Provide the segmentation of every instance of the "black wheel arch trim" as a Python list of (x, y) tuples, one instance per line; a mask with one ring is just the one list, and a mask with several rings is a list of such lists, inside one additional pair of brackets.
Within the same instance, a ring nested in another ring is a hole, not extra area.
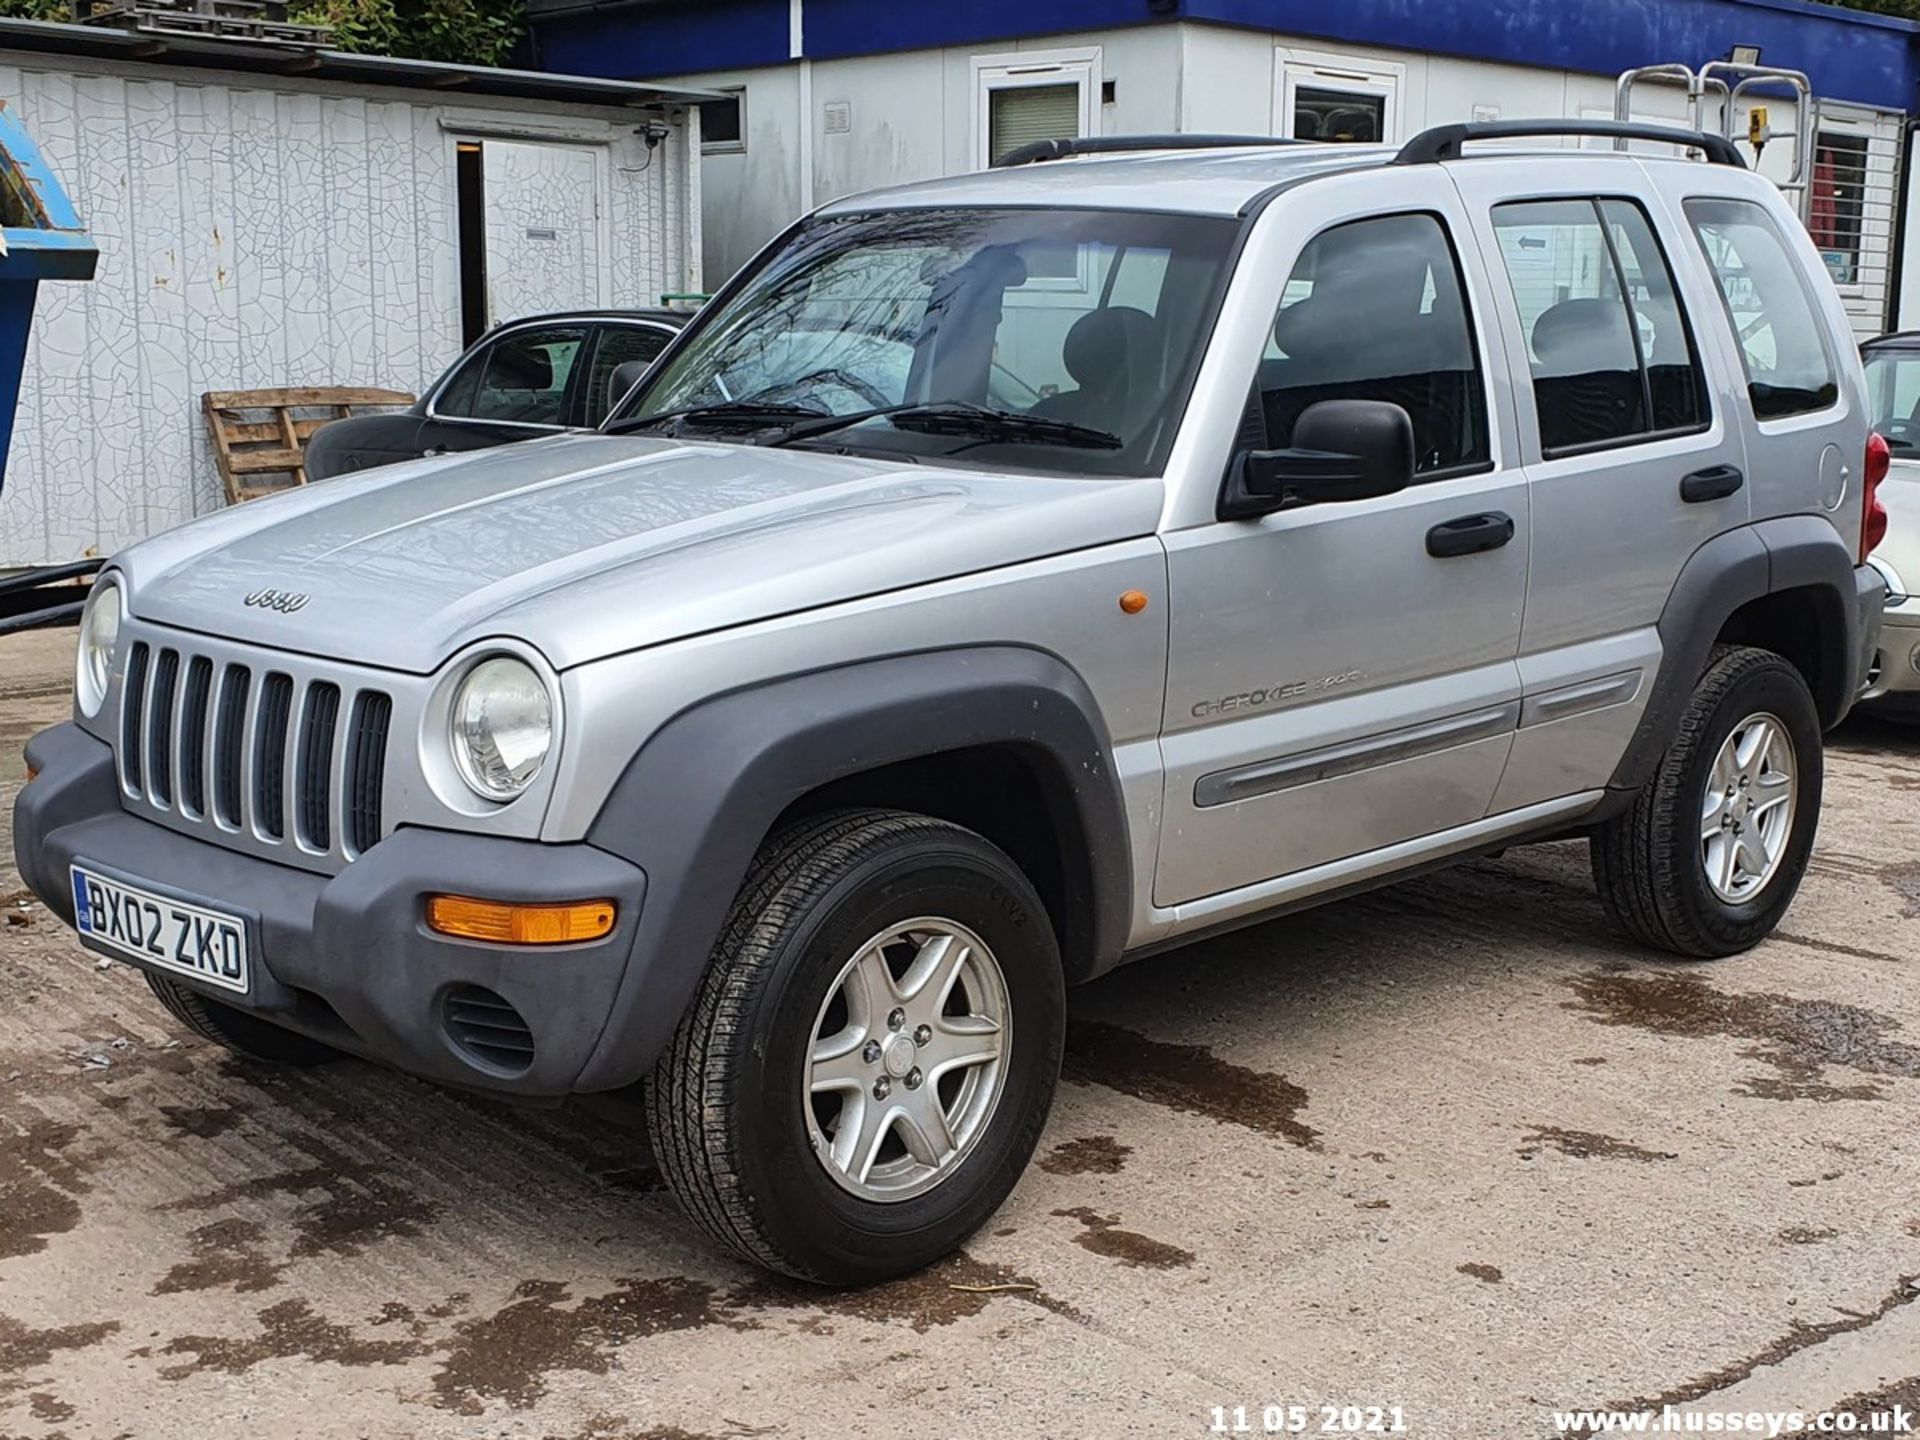
[(984, 646), (911, 653), (759, 683), (703, 701), (676, 716), (644, 742), (613, 787), (587, 835), (589, 843), (630, 861), (648, 875), (649, 903), (601, 1038), (578, 1081), (579, 1090), (617, 1088), (639, 1079), (663, 1049), (694, 994), (752, 857), (783, 812), (820, 787), (897, 763), (987, 747), (1016, 748), (1041, 779), (1039, 800), (1063, 835), (1063, 954), (1069, 981), (1086, 978), (1118, 963), (1131, 922), (1132, 890), (1130, 833), (1109, 735), (1095, 697), (1077, 673), (1050, 653), (1018, 646)]
[(1618, 795), (1635, 793), (1652, 775), (1673, 734), (1683, 708), (1726, 624), (1743, 606), (1772, 594), (1793, 590), (1810, 591), (1823, 654), (1841, 661), (1827, 668), (1814, 696), (1823, 727), (1830, 728), (1844, 719), (1865, 679), (1878, 619), (1878, 602), (1862, 579), (1851, 550), (1830, 521), (1823, 516), (1795, 515), (1768, 519), (1717, 535), (1694, 552), (1680, 571), (1657, 624), (1663, 655), (1641, 722), (1607, 787)]

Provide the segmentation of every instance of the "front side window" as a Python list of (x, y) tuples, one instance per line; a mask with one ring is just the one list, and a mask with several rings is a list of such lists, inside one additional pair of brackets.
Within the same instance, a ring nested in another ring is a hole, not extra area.
[(659, 356), (674, 334), (661, 325), (609, 325), (601, 331), (586, 379), (585, 412), (583, 424), (596, 428), (636, 382), (635, 366), (648, 365)]
[(1543, 455), (1699, 429), (1707, 420), (1706, 390), (1693, 341), (1669, 268), (1646, 215), (1632, 202), (1581, 198), (1514, 203), (1495, 207), (1492, 221), (1525, 335)]
[(1811, 294), (1783, 236), (1766, 210), (1754, 202), (1716, 198), (1687, 200), (1685, 210), (1719, 285), (1726, 312), (1741, 350), (1754, 412), (1761, 420), (1826, 409), (1839, 398), (1835, 370)]
[(1868, 395), (1874, 430), (1886, 439), (1895, 454), (1905, 457), (1920, 456), (1920, 348), (1877, 346), (1867, 350), (1864, 356)]
[(556, 426), (564, 424), (568, 379), (586, 336), (584, 327), (539, 327), (513, 332), (487, 345), (459, 370), (436, 399), (433, 410), (437, 416), (507, 423)]
[(1361, 220), (1331, 229), (1308, 243), (1289, 278), (1256, 383), (1269, 446), (1286, 447), (1301, 413), (1317, 402), (1341, 399), (1379, 400), (1402, 406), (1414, 423), (1416, 474), (1425, 477), (1486, 465), (1490, 459), (1485, 391), (1474, 334), (1454, 252), (1438, 218), (1416, 213)]
[(1237, 224), (1233, 219), (1115, 211), (947, 209), (856, 214), (811, 220), (733, 296), (701, 317), (696, 334), (660, 366), (614, 424), (622, 429), (683, 422), (765, 442), (771, 419), (848, 419), (831, 437), (834, 444), (1089, 474), (1156, 474), (1169, 448), (1224, 284)]

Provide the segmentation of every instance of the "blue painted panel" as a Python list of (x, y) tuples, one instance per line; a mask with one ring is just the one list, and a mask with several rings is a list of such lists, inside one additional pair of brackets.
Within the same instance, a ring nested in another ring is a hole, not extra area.
[[(1151, 21), (1146, 0), (950, 0), (946, 3), (897, 3), (893, 0), (806, 0), (805, 35), (807, 54), (817, 59), (1070, 31), (1130, 25)], [(1319, 5), (1287, 0), (1286, 9), (1319, 9)]]
[(698, 3), (609, 10), (543, 20), (537, 14), (529, 17), (535, 35), (538, 64), (543, 68), (569, 74), (638, 79), (783, 63), (790, 58), (788, 0), (702, 0)]
[(1761, 45), (1765, 62), (1808, 71), (1818, 95), (1907, 110), (1916, 108), (1915, 28), (1912, 24), (1777, 0), (1584, 0), (1481, 0), (1477, 3), (1437, 5), (1418, 0), (1346, 0), (1340, 5), (1303, 5), (1294, 0), (1183, 0), (1183, 12), (1193, 18), (1339, 40), (1531, 66), (1612, 75), (1639, 65), (1678, 60), (1694, 65), (1728, 54), (1735, 43)]
[[(1174, 16), (1302, 37), (1609, 75), (1638, 65), (1677, 60), (1697, 65), (1740, 44), (1760, 44), (1767, 62), (1807, 70), (1821, 95), (1908, 111), (1920, 108), (1920, 27), (1912, 22), (1793, 0), (1361, 0), (1179, 0)], [(787, 58), (786, 0), (711, 0), (700, 6), (652, 6), (544, 22), (535, 17), (544, 65), (577, 73), (645, 77), (772, 64)], [(942, 46), (999, 43), (1060, 32), (1156, 23), (1141, 0), (806, 0), (806, 53), (822, 59)]]
[(0, 280), (0, 478), (4, 477), (4, 467), (11, 445), (19, 394), (23, 379), (27, 344), (38, 286), (37, 280)]

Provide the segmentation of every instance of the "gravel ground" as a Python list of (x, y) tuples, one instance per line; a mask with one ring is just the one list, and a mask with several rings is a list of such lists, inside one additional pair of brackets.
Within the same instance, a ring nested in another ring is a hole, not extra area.
[(530, 1111), (456, 1095), (353, 1061), (299, 1075), (242, 1064), (178, 1031), (130, 969), (92, 957), (19, 892), (7, 829), (25, 735), (66, 715), (71, 632), (0, 644), (0, 1335), (0, 1438), (243, 1436), (712, 1440), (753, 1436), (1205, 1436), (1217, 1407), (1311, 1404), (1401, 1406), (1409, 1435), (1465, 1440), (1551, 1435), (1553, 1408), (1674, 1405), (1705, 1411), (1920, 1408), (1920, 732), (1855, 723), (1834, 739), (1821, 844), (1782, 935), (1747, 956), (1705, 967), (1664, 963), (1609, 931), (1577, 844), (1519, 850), (1140, 964), (1074, 994), (1066, 1080), (1034, 1170), (968, 1252), (922, 1277), (855, 1295), (827, 1295), (773, 1282), (712, 1252), (676, 1213), (652, 1169), (632, 1096)]

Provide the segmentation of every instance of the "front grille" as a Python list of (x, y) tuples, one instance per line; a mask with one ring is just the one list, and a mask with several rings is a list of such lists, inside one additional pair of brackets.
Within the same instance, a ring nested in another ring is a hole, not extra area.
[(121, 783), (134, 808), (144, 807), (176, 827), (235, 848), (286, 854), (289, 862), (332, 869), (362, 854), (382, 838), (382, 793), (393, 704), (390, 694), (349, 681), (290, 673), (305, 666), (289, 661), (287, 669), (259, 666), (195, 644), (190, 636), (167, 640), (136, 639), (129, 650), (117, 746)]
[(363, 691), (356, 703), (353, 723), (350, 729), (347, 800), (348, 844), (361, 853), (378, 841), (381, 824), (381, 800), (384, 782), (386, 751), (392, 712), (392, 699), (383, 693)]
[(189, 664), (185, 692), (181, 709), (181, 754), (180, 795), (182, 812), (198, 819), (206, 813), (206, 730), (213, 668), (211, 660), (204, 656), (195, 656)]
[(301, 729), (298, 792), (300, 799), (299, 821), (304, 841), (313, 849), (324, 853), (332, 848), (332, 813), (335, 801), (329, 781), (332, 771), (340, 697), (339, 687), (323, 681), (308, 688)]
[(290, 676), (275, 671), (267, 676), (263, 689), (262, 709), (258, 721), (258, 741), (255, 751), (254, 807), (256, 828), (269, 839), (280, 841), (285, 837), (285, 790), (286, 744), (289, 730), (294, 686)]
[(489, 989), (464, 983), (447, 991), (444, 1003), (445, 1024), (450, 1037), (466, 1054), (502, 1071), (521, 1073), (531, 1067), (536, 1048), (527, 1022), (509, 1001)]

